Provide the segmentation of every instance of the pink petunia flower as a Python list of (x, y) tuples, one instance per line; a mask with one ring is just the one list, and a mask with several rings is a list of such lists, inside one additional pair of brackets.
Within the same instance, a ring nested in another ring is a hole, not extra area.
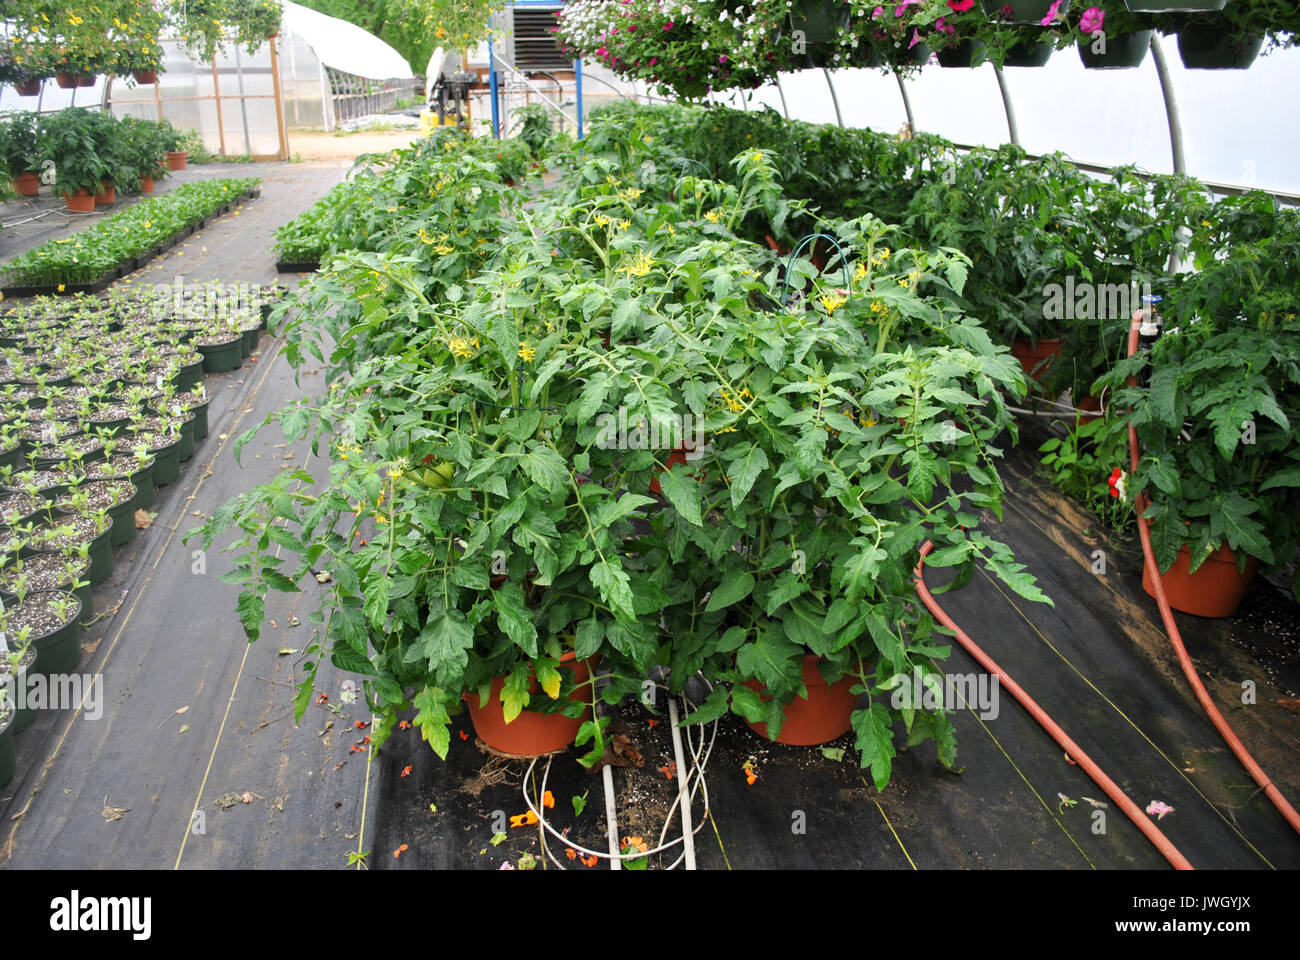
[(649, 66), (654, 66), (657, 62), (657, 57), (652, 57), (649, 62)]
[(726, 64), (728, 61), (728, 56), (724, 54), (718, 57), (718, 62), (721, 64)]
[(901, 17), (909, 6), (919, 4), (922, 0), (901, 0), (896, 7), (894, 14), (896, 18)]
[(1046, 15), (1040, 20), (1040, 25), (1045, 27), (1050, 26), (1055, 23), (1058, 19), (1063, 19), (1059, 11), (1062, 0), (1053, 0)]
[(1081, 16), (1080, 27), (1081, 31), (1085, 34), (1091, 34), (1101, 30), (1103, 26), (1105, 15), (1104, 11), (1097, 7), (1093, 7), (1084, 11)]
[(956, 12), (965, 12), (971, 9), (974, 5), (974, 0), (947, 0), (947, 5)]
[(670, 20), (664, 25), (663, 30), (667, 31), (672, 29), (674, 25), (674, 22)]
[(871, 15), (871, 19), (875, 20), (880, 18), (884, 14), (884, 10), (883, 6), (876, 6)]
[(909, 50), (917, 44), (921, 42), (921, 38), (918, 30), (914, 28), (913, 35), (911, 40), (908, 45)]
[(1159, 819), (1163, 819), (1164, 815), (1174, 812), (1174, 808), (1161, 801), (1151, 801), (1145, 811), (1149, 815), (1154, 815)]

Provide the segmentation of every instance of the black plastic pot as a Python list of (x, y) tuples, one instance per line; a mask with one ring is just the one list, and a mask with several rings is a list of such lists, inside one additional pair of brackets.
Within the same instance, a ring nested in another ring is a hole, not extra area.
[(1043, 67), (1051, 57), (1054, 50), (1053, 44), (1046, 42), (1033, 43), (1022, 41), (1013, 46), (1008, 52), (1003, 65), (1013, 67)]
[(240, 367), (243, 354), (242, 349), (243, 337), (240, 335), (226, 343), (211, 345), (198, 344), (197, 348), (203, 356), (204, 361), (203, 366), (204, 372), (215, 373), (229, 372)]
[(972, 68), (974, 57), (984, 49), (986, 45), (981, 41), (967, 38), (956, 45), (936, 51), (936, 55), (940, 65), (945, 68)]
[(7, 466), (17, 469), (24, 455), (24, 452), (21, 444), (15, 443), (13, 447), (6, 451), (0, 454), (0, 468)]
[(1136, 68), (1144, 61), (1150, 46), (1152, 30), (1142, 30), (1129, 33), (1124, 33), (1106, 37), (1106, 52), (1102, 54), (1093, 53), (1092, 48), (1094, 41), (1090, 38), (1078, 41), (1077, 47), (1081, 61), (1086, 69), (1109, 69)]
[(69, 595), (77, 600), (78, 608), (70, 620), (61, 627), (46, 635), (33, 638), (32, 643), (37, 652), (37, 658), (28, 670), (33, 674), (66, 674), (75, 671), (80, 655), (79, 640), (79, 624), (84, 612), (81, 599), (74, 593), (67, 591), (44, 591), (28, 594), (29, 599), (44, 596), (50, 593)]
[(153, 467), (153, 484), (159, 487), (171, 484), (177, 480), (179, 475), (179, 458), (181, 439), (178, 435), (178, 438), (163, 448), (149, 451), (155, 459)]
[(1130, 12), (1141, 13), (1204, 12), (1215, 12), (1223, 9), (1230, 0), (1125, 0), (1125, 4)]
[(1185, 67), (1192, 69), (1247, 69), (1260, 53), (1265, 38), (1261, 35), (1237, 41), (1225, 24), (1195, 24), (1183, 27), (1177, 34), (1179, 54)]
[(8, 715), (0, 726), (0, 787), (6, 785), (12, 778), (15, 772), (14, 735), (14, 712), (11, 706)]
[[(988, 19), (1004, 23), (1030, 24), (1039, 25), (1051, 8), (1053, 0), (981, 0), (981, 4)], [(1057, 13), (1064, 14), (1070, 9), (1071, 0), (1062, 0)], [(1004, 7), (1009, 7), (1012, 15), (1007, 19), (1001, 19), (1001, 12)]]
[(181, 425), (181, 437), (178, 454), (178, 462), (185, 462), (193, 457), (195, 450), (195, 424), (196, 418), (191, 414)]
[(800, 0), (790, 15), (790, 32), (803, 31), (805, 43), (814, 44), (828, 43), (835, 40), (841, 27), (845, 28), (849, 26), (851, 14), (849, 4), (845, 2), (832, 2), (832, 0)]
[(193, 362), (182, 366), (175, 378), (176, 388), (179, 392), (187, 392), (200, 383), (205, 364), (204, 358), (201, 356)]

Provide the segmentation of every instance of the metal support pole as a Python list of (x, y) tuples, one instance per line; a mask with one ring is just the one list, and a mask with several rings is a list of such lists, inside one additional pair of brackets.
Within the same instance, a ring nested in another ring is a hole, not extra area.
[(908, 94), (902, 77), (899, 72), (894, 71), (894, 75), (896, 79), (905, 110), (906, 118), (909, 131), (914, 134), (916, 131), (916, 127)]
[(221, 99), (216, 61), (216, 54), (214, 53), (212, 61), (212, 76), (214, 87), (214, 95), (216, 107), (220, 142), (220, 153), (223, 157), (227, 155)]
[(1001, 94), (1005, 112), (1010, 140), (1011, 144), (1019, 146), (1020, 142), (1017, 123), (1014, 108), (1009, 89), (1002, 69), (994, 64), (995, 73)]
[(578, 141), (584, 138), (584, 109), (582, 59), (575, 59), (576, 105), (577, 133)]
[(499, 139), (501, 135), (498, 96), (498, 84), (493, 41), (489, 35), (488, 43), (489, 59), (489, 94), (491, 102), (491, 121), (493, 138)]
[(287, 129), (281, 84), (278, 49), (278, 37), (272, 37), (269, 41), (270, 47), (272, 78), (276, 111), (280, 158), (281, 162), (289, 160), (288, 139)]
[(235, 45), (235, 59), (238, 89), (239, 91), (243, 130), (246, 147), (246, 154), (251, 155), (252, 153), (248, 121), (247, 106), (244, 96), (245, 92), (244, 79), (242, 69), (242, 61), (238, 45)]
[(837, 125), (842, 128), (843, 126), (842, 118), (838, 99), (831, 75), (828, 69), (823, 67), (822, 71), (829, 88), (837, 120)]
[(775, 76), (775, 82), (781, 102), (783, 114), (786, 120), (790, 119), (786, 100), (781, 81), (779, 71)]
[(1180, 118), (1176, 98), (1164, 53), (1158, 35), (1153, 31), (1151, 37), (1151, 51), (1153, 55), (1156, 70), (1160, 83), (1165, 106), (1170, 139), (1173, 169), (1175, 174), (1182, 174), (1186, 173)]

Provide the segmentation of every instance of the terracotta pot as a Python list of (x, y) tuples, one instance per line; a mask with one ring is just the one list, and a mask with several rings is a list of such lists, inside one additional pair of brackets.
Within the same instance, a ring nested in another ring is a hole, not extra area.
[(167, 154), (167, 166), (170, 171), (182, 171), (186, 169), (188, 155), (186, 151), (169, 151)]
[(1080, 423), (1089, 423), (1101, 418), (1102, 403), (1100, 398), (1089, 394), (1080, 400), (1076, 408), (1081, 411), (1093, 411), (1090, 413), (1080, 413), (1077, 418)]
[(28, 97), (37, 96), (41, 93), (42, 80), (33, 80), (20, 84), (15, 84), (14, 88), (17, 95), (23, 97)]
[(34, 172), (28, 172), (13, 176), (13, 182), (15, 191), (21, 196), (38, 196), (40, 183), (38, 174)]
[(147, 85), (157, 84), (157, 72), (153, 70), (139, 70), (133, 72), (133, 77), (138, 84)]
[[(797, 698), (785, 709), (785, 719), (776, 742), (792, 745), (809, 746), (828, 743), (851, 730), (851, 715), (856, 708), (857, 697), (850, 692), (858, 678), (847, 676), (832, 685), (827, 685), (818, 668), (819, 657), (809, 653), (803, 659), (803, 678), (808, 694), (808, 699)], [(756, 691), (765, 702), (770, 699), (764, 687), (755, 680), (747, 680), (744, 685)], [(766, 723), (746, 723), (758, 735), (768, 738)]]
[(95, 208), (95, 197), (85, 189), (81, 189), (71, 194), (64, 192), (65, 202), (68, 210), (74, 212), (93, 212)]
[[(469, 691), (464, 695), (476, 735), (488, 746), (501, 753), (513, 756), (533, 756), (561, 750), (573, 743), (582, 724), (591, 715), (588, 708), (580, 718), (569, 718), (560, 713), (546, 714), (525, 709), (512, 722), (506, 723), (500, 696), (506, 677), (493, 678), (489, 700), (481, 705), (477, 691)], [(596, 660), (577, 661), (573, 652), (569, 650), (561, 659), (561, 671), (570, 670), (575, 681), (580, 683), (588, 679)], [(570, 699), (578, 703), (590, 698), (584, 688), (573, 692)], [(540, 693), (535, 677), (530, 677), (529, 694)]]
[[(674, 448), (671, 452), (666, 463), (666, 469), (670, 470), (677, 465), (684, 465), (688, 462), (686, 457), (687, 449), (684, 445)], [(652, 476), (648, 485), (650, 493), (657, 496), (661, 495), (661, 486), (657, 476)], [(662, 472), (661, 468), (656, 467), (654, 473)]]
[(76, 75), (60, 71), (56, 73), (55, 78), (57, 86), (63, 89), (71, 89), (77, 87), (77, 79)]
[(94, 200), (97, 205), (108, 205), (115, 203), (115, 187), (108, 183), (108, 181), (101, 181), (101, 191), (95, 195)]
[[(1020, 363), (1024, 372), (1040, 383), (1050, 366), (1050, 359), (1061, 354), (1064, 341), (1059, 338), (1041, 338), (1035, 342), (1018, 336), (1013, 342), (1011, 352)], [(1034, 369), (1044, 362), (1049, 360), (1036, 373)]]
[[(1249, 558), (1245, 574), (1239, 573), (1235, 552), (1225, 545), (1210, 556), (1194, 574), (1189, 574), (1190, 562), (1190, 550), (1188, 546), (1182, 547), (1173, 565), (1160, 578), (1167, 600), (1173, 609), (1203, 617), (1220, 618), (1232, 616), (1237, 610), (1255, 575), (1258, 564), (1255, 558)], [(1145, 562), (1143, 568), (1143, 590), (1154, 598), (1154, 588)]]
[(141, 175), (140, 179), (141, 183), (141, 193), (147, 195), (153, 193), (155, 188), (155, 181), (154, 177), (146, 175)]
[(82, 74), (77, 77), (76, 84), (79, 87), (93, 87), (96, 81), (96, 76), (89, 74)]

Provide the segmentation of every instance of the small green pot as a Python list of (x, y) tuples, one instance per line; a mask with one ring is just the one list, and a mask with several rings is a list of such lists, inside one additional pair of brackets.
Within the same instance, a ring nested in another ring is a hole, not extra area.
[[(36, 659), (29, 669), (29, 673), (46, 675), (55, 674), (66, 674), (74, 671), (78, 663), (80, 655), (79, 639), (80, 633), (79, 623), (85, 613), (84, 602), (78, 594), (70, 594), (78, 599), (78, 610), (67, 624), (42, 637), (34, 638), (32, 642), (37, 651)], [(28, 595), (30, 597), (41, 596), (40, 592)], [(46, 591), (67, 594), (69, 591)]]
[(7, 785), (15, 773), (14, 728), (15, 712), (11, 707), (8, 716), (0, 727), (0, 787)]
[(178, 437), (175, 441), (163, 448), (149, 451), (155, 458), (153, 469), (153, 484), (159, 487), (171, 484), (179, 478), (179, 456), (182, 439)]
[(205, 360), (201, 357), (190, 364), (182, 366), (175, 380), (177, 392), (187, 392), (200, 383), (205, 364)]
[(243, 356), (243, 338), (241, 334), (229, 343), (213, 345), (196, 345), (203, 358), (203, 366), (204, 372), (215, 373), (229, 372), (239, 367)]
[(186, 462), (193, 457), (195, 450), (195, 417), (191, 415), (182, 423), (180, 436), (181, 436), (178, 455), (178, 462)]
[(1123, 33), (1106, 37), (1106, 54), (1096, 54), (1092, 52), (1093, 39), (1087, 38), (1078, 41), (1077, 46), (1080, 58), (1086, 69), (1120, 69), (1135, 68), (1141, 65), (1147, 55), (1150, 45), (1152, 30), (1140, 30), (1129, 33)]

